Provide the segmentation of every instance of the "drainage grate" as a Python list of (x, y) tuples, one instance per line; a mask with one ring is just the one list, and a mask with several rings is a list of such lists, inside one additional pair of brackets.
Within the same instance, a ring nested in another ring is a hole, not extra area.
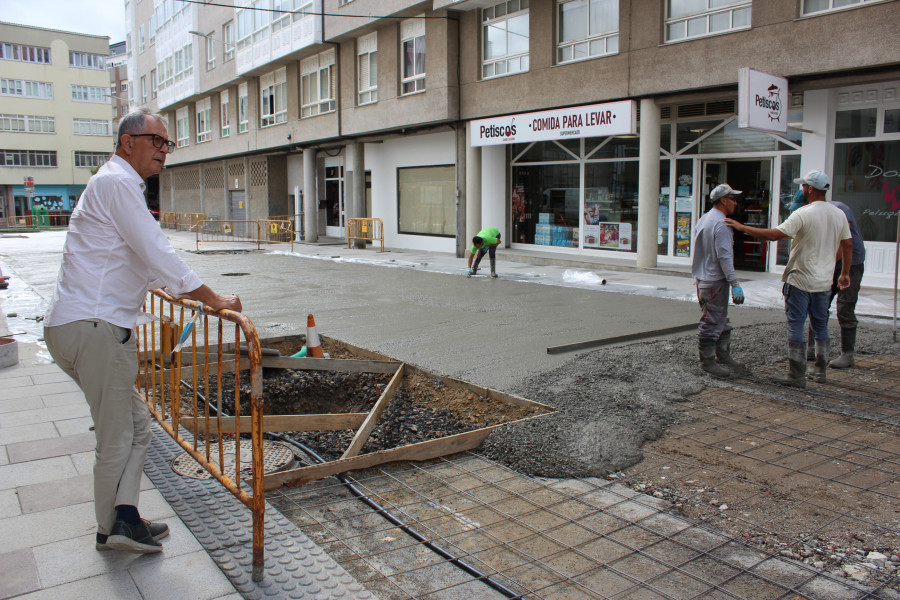
[[(268, 474), (291, 468), (295, 465), (295, 458), (291, 449), (282, 443), (270, 441), (263, 441), (263, 452), (264, 472)], [(189, 454), (186, 451), (172, 460), (172, 467), (175, 472), (183, 476), (201, 480), (212, 479), (212, 475)], [(209, 450), (210, 460), (223, 468), (223, 472), (232, 475), (235, 471), (235, 441), (223, 441), (224, 465), (220, 459), (218, 443), (213, 442)], [(240, 443), (241, 467), (241, 479), (252, 476), (252, 441), (243, 439)], [(205, 447), (198, 444), (197, 451), (205, 454)]]

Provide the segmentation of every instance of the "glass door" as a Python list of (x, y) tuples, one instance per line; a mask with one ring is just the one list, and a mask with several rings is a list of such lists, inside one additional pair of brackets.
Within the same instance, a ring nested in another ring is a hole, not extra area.
[(344, 168), (342, 158), (339, 163), (333, 164), (326, 163), (325, 172), (325, 196), (326, 218), (326, 236), (331, 237), (342, 237), (346, 236), (345, 223), (344, 186)]
[(707, 212), (712, 206), (709, 197), (713, 189), (719, 185), (728, 181), (727, 175), (728, 171), (728, 163), (724, 161), (704, 161), (703, 172), (703, 186), (701, 190), (700, 209), (698, 213), (698, 217)]

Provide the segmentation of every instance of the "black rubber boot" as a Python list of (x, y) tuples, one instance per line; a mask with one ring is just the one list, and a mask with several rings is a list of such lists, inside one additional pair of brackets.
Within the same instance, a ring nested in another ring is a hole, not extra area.
[(811, 325), (808, 329), (807, 342), (806, 359), (809, 363), (815, 361), (815, 355), (814, 334)]
[(830, 339), (823, 340), (815, 339), (815, 361), (812, 373), (810, 376), (811, 379), (819, 383), (826, 383), (826, 373), (830, 349)]
[(804, 342), (788, 342), (789, 371), (788, 375), (779, 375), (774, 377), (774, 381), (779, 384), (793, 387), (806, 388), (806, 349), (807, 344)]
[(730, 370), (716, 363), (716, 340), (703, 338), (698, 338), (698, 351), (702, 369), (714, 377), (724, 379), (729, 378), (731, 374)]
[(855, 350), (856, 328), (845, 328), (841, 327), (841, 356), (829, 363), (829, 367), (841, 369), (855, 366)]
[(491, 277), (495, 278), (499, 277), (498, 276), (496, 272), (496, 256), (494, 255), (489, 255), (490, 265), (490, 273)]
[(743, 377), (749, 375), (750, 371), (745, 364), (739, 363), (732, 358), (730, 354), (731, 330), (722, 333), (716, 344), (716, 359), (719, 364), (727, 367), (735, 377)]

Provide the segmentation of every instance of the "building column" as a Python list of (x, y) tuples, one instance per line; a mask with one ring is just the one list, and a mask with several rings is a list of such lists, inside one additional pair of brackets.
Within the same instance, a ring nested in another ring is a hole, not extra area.
[(659, 207), (660, 143), (661, 138), (660, 125), (661, 118), (660, 109), (655, 100), (651, 98), (641, 99), (640, 115), (638, 226), (637, 267), (652, 268), (657, 266), (657, 255), (658, 245), (657, 236)]
[(317, 151), (315, 147), (310, 147), (303, 150), (303, 195), (304, 217), (304, 241), (308, 243), (314, 243), (318, 241), (318, 234), (317, 230), (318, 216), (317, 186), (316, 175), (316, 157)]
[(470, 121), (466, 126), (466, 181), (465, 202), (466, 210), (465, 237), (463, 247), (463, 256), (469, 242), (481, 229), (482, 179), (482, 147), (472, 146), (470, 130), (472, 126)]
[[(365, 175), (364, 152), (363, 144), (355, 141), (349, 143), (345, 146), (346, 156), (347, 177), (345, 179), (345, 198), (349, 198), (349, 206), (345, 207), (347, 218), (365, 218)], [(365, 240), (357, 239), (352, 243), (356, 249), (365, 249), (366, 245)]]

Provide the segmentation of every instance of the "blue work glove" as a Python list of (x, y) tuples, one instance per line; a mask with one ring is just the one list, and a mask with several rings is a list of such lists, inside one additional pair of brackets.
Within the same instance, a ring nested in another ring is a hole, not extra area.
[(470, 268), (469, 268), (467, 272), (467, 275), (473, 275), (474, 273), (474, 269)]
[(738, 284), (732, 285), (732, 298), (735, 305), (743, 304), (745, 299), (744, 294), (742, 287)]

